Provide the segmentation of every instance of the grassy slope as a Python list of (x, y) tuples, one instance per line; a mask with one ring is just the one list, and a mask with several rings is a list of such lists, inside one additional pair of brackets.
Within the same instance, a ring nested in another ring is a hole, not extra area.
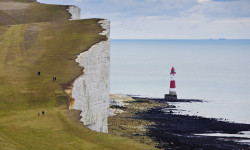
[[(37, 149), (35, 150), (44, 149), (133, 149), (153, 149), (145, 145), (140, 144), (128, 139), (91, 131), (76, 121), (69, 118), (68, 115), (74, 113), (66, 108), (68, 97), (64, 92), (61, 84), (66, 84), (81, 74), (81, 68), (73, 61), (79, 53), (87, 49), (92, 45), (107, 38), (98, 34), (102, 30), (95, 18), (90, 20), (68, 21), (25, 24), (6, 26), (0, 26), (0, 149)], [(43, 110), (45, 110), (45, 116), (38, 117), (37, 113)], [(57, 76), (57, 82), (52, 82), (52, 76)], [(42, 21), (50, 19), (48, 14)], [(41, 72), (41, 76), (36, 75), (39, 70)], [(30, 19), (31, 22), (40, 20), (34, 20)], [(62, 18), (66, 16), (62, 14)]]
[[(1, 6), (0, 7), (0, 25), (20, 24), (25, 23), (46, 22), (52, 22), (66, 20), (70, 18), (71, 17), (66, 9), (70, 6), (58, 5), (51, 5), (35, 3), (17, 3), (7, 2), (1, 3), (1, 1), (0, 0), (0, 5), (3, 7), (1, 11)], [(8, 6), (12, 6), (13, 7), (8, 7)]]
[(36, 2), (36, 0), (0, 0), (0, 2), (18, 2), (23, 3)]

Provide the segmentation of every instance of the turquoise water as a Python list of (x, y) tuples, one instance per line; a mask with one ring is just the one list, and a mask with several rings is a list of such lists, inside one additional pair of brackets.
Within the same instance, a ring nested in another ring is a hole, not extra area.
[(210, 102), (206, 103), (178, 104), (179, 107), (188, 111), (182, 113), (191, 114), (197, 114), (198, 111), (201, 116), (220, 118), (226, 118), (231, 121), (244, 122), (250, 123), (250, 40), (112, 40), (111, 47), (111, 93), (118, 93), (140, 95), (150, 97), (158, 97), (163, 98), (164, 93), (168, 93), (170, 76), (169, 75), (171, 67), (174, 66), (176, 70), (176, 85), (178, 98), (202, 99)]

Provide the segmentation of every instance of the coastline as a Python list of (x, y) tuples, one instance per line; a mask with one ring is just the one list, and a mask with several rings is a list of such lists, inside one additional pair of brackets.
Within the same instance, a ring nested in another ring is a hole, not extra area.
[(108, 131), (107, 123), (108, 109), (109, 105), (108, 104), (110, 86), (109, 82), (110, 62), (109, 64), (110, 58), (110, 50), (109, 45), (110, 47), (109, 32), (109, 21), (103, 19), (98, 22), (103, 30), (98, 34), (106, 37), (106, 39), (97, 43), (93, 45), (87, 50), (79, 54), (75, 60), (83, 69), (83, 74), (77, 77), (68, 87), (65, 91), (70, 97), (69, 109), (73, 110), (72, 109), (81, 111), (80, 116), (80, 121), (86, 126), (90, 129), (98, 132), (102, 132), (107, 133)]
[[(248, 149), (250, 148), (248, 144), (243, 141), (249, 140), (249, 137), (245, 136), (243, 131), (250, 131), (250, 124), (244, 124), (229, 122), (212, 118), (205, 118), (200, 116), (196, 116), (182, 115), (177, 113), (173, 113), (173, 110), (179, 110), (172, 105), (168, 105), (168, 103), (162, 99), (141, 98), (135, 97), (134, 102), (130, 104), (127, 108), (122, 108), (126, 111), (115, 116), (109, 117), (109, 126), (111, 134), (124, 136), (132, 138), (140, 142), (155, 146), (161, 149)], [(144, 122), (142, 128), (145, 130), (137, 130), (136, 135), (131, 132), (130, 126), (138, 126), (138, 122)], [(196, 100), (187, 100), (183, 99), (179, 103), (201, 102)], [(115, 126), (123, 127), (123, 129), (120, 129)], [(218, 134), (220, 136), (215, 136), (214, 133)], [(136, 107), (140, 107), (140, 109), (136, 109)], [(151, 103), (149, 107), (148, 103)]]
[(87, 50), (79, 54), (75, 60), (83, 69), (83, 74), (79, 76), (74, 80), (72, 82), (65, 91), (70, 97), (69, 109), (72, 109), (81, 111), (80, 116), (80, 121), (90, 129), (98, 132), (102, 132), (106, 133), (108, 132), (107, 123), (108, 107), (108, 103), (110, 87), (110, 83), (109, 79), (110, 71), (110, 50), (109, 27), (110, 21), (103, 19), (97, 22), (99, 23), (103, 30), (98, 34), (106, 37), (105, 39), (93, 45)]
[(153, 125), (154, 123), (153, 121), (149, 121), (136, 118), (135, 119), (136, 114), (144, 111), (152, 109), (152, 108), (167, 107), (168, 105), (167, 103), (163, 103), (153, 102), (146, 100), (136, 100), (126, 95), (119, 94), (117, 95), (110, 95), (111, 99), (110, 114), (111, 114), (108, 118), (108, 122), (109, 134), (112, 134), (116, 136), (122, 136), (127, 137), (139, 142), (153, 146), (157, 146), (157, 143), (153, 141), (150, 137), (146, 135), (147, 130), (147, 126)]

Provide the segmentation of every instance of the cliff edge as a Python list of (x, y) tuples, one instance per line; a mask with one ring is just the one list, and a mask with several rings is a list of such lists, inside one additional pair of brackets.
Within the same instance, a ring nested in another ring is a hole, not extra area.
[[(75, 98), (75, 104), (73, 108), (82, 111), (81, 116), (82, 116), (81, 121), (92, 130), (103, 132), (107, 132), (107, 115), (109, 91), (110, 53), (109, 30), (109, 21), (100, 19), (84, 20), (80, 20), (80, 8), (70, 5), (62, 6), (64, 5), (50, 5), (37, 3), (36, 1), (25, 0), (21, 3), (13, 1), (0, 1), (0, 25), (18, 25), (3, 31), (2, 37), (13, 29), (18, 26), (17, 30), (25, 34), (20, 33), (20, 39), (18, 45), (24, 45), (26, 56), (32, 48), (38, 50), (42, 47), (46, 48), (48, 53), (52, 53), (59, 50), (48, 46), (57, 46), (59, 47), (66, 46), (69, 52), (74, 48), (76, 49), (72, 51), (78, 51), (78, 57), (75, 52), (76, 62), (81, 66), (75, 68), (84, 68), (81, 77), (79, 72), (74, 76), (79, 76), (75, 81), (73, 87), (73, 94), (69, 96)], [(49, 30), (52, 28), (62, 32), (66, 31), (66, 32), (70, 31), (71, 33), (55, 37), (57, 35), (49, 35), (45, 30)], [(67, 67), (69, 62), (74, 60), (70, 58), (62, 60)], [(57, 42), (59, 39), (66, 42), (59, 45), (53, 42)], [(89, 23), (90, 27), (85, 28), (87, 24), (83, 26), (79, 26), (84, 22)], [(38, 38), (43, 36), (43, 38), (50, 37), (51, 41)], [(48, 41), (38, 48), (37, 44), (45, 42), (43, 41)], [(75, 29), (71, 28), (70, 24), (74, 24), (74, 26), (80, 29)], [(56, 56), (53, 56), (49, 61), (57, 60)], [(54, 73), (57, 77), (60, 81), (60, 77), (65, 75), (56, 75), (58, 73)], [(95, 21), (96, 30), (91, 29)], [(22, 47), (13, 49), (19, 49), (22, 53)], [(79, 35), (75, 34), (75, 30), (79, 32)], [(86, 28), (91, 30), (86, 33)], [(94, 38), (90, 34), (96, 34)], [(4, 63), (5, 59), (3, 57), (1, 59)], [(72, 45), (79, 45), (78, 48)], [(62, 85), (68, 84), (65, 81)], [(66, 35), (68, 39), (63, 39)], [(5, 57), (5, 53), (0, 53)], [(71, 63), (71, 69), (74, 68)], [(74, 75), (74, 70), (71, 74)], [(40, 61), (38, 57), (37, 62)], [(69, 80), (74, 80), (74, 78), (72, 78)], [(12, 38), (15, 38), (13, 34)], [(91, 33), (93, 31), (96, 33)]]
[[(0, 119), (0, 149), (22, 150), (67, 149), (73, 150), (86, 149), (152, 149), (152, 148), (129, 139), (110, 135), (102, 132), (107, 132), (107, 115), (109, 92), (109, 61), (110, 57), (109, 26), (109, 21), (101, 19), (88, 19), (80, 20), (80, 9), (74, 6), (52, 5), (41, 4), (31, 0), (0, 0)], [(78, 110), (69, 110), (69, 104), (73, 104), (73, 108)], [(72, 91), (66, 89), (71, 86)]]
[(78, 62), (80, 66), (84, 67), (83, 74), (75, 80), (73, 85), (72, 92), (72, 98), (74, 99), (70, 106), (71, 109), (82, 110), (81, 117), (81, 121), (89, 128), (96, 131), (101, 132), (108, 132), (107, 121), (109, 105), (110, 83), (110, 41), (109, 36), (110, 28), (110, 24), (108, 20), (102, 20), (97, 23), (100, 23), (103, 29), (101, 35), (107, 36), (107, 40), (96, 44), (89, 48), (88, 51), (82, 53), (77, 57), (76, 62)]

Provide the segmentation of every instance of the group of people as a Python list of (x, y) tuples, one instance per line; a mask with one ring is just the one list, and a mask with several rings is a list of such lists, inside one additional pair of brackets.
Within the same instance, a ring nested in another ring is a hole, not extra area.
[[(56, 77), (53, 77), (52, 81), (53, 80), (54, 83), (56, 81)], [(41, 74), (40, 70), (37, 74), (38, 74), (39, 77)]]
[[(41, 72), (39, 70), (37, 74), (39, 77), (41, 74)], [(57, 81), (56, 80), (56, 77), (53, 77), (53, 82)], [(45, 113), (44, 109), (42, 112), (42, 115), (46, 114)], [(38, 112), (38, 116), (40, 116), (40, 112)]]
[[(42, 112), (42, 115), (46, 114), (45, 113), (44, 109)], [(38, 112), (38, 116), (40, 116), (40, 112)]]

